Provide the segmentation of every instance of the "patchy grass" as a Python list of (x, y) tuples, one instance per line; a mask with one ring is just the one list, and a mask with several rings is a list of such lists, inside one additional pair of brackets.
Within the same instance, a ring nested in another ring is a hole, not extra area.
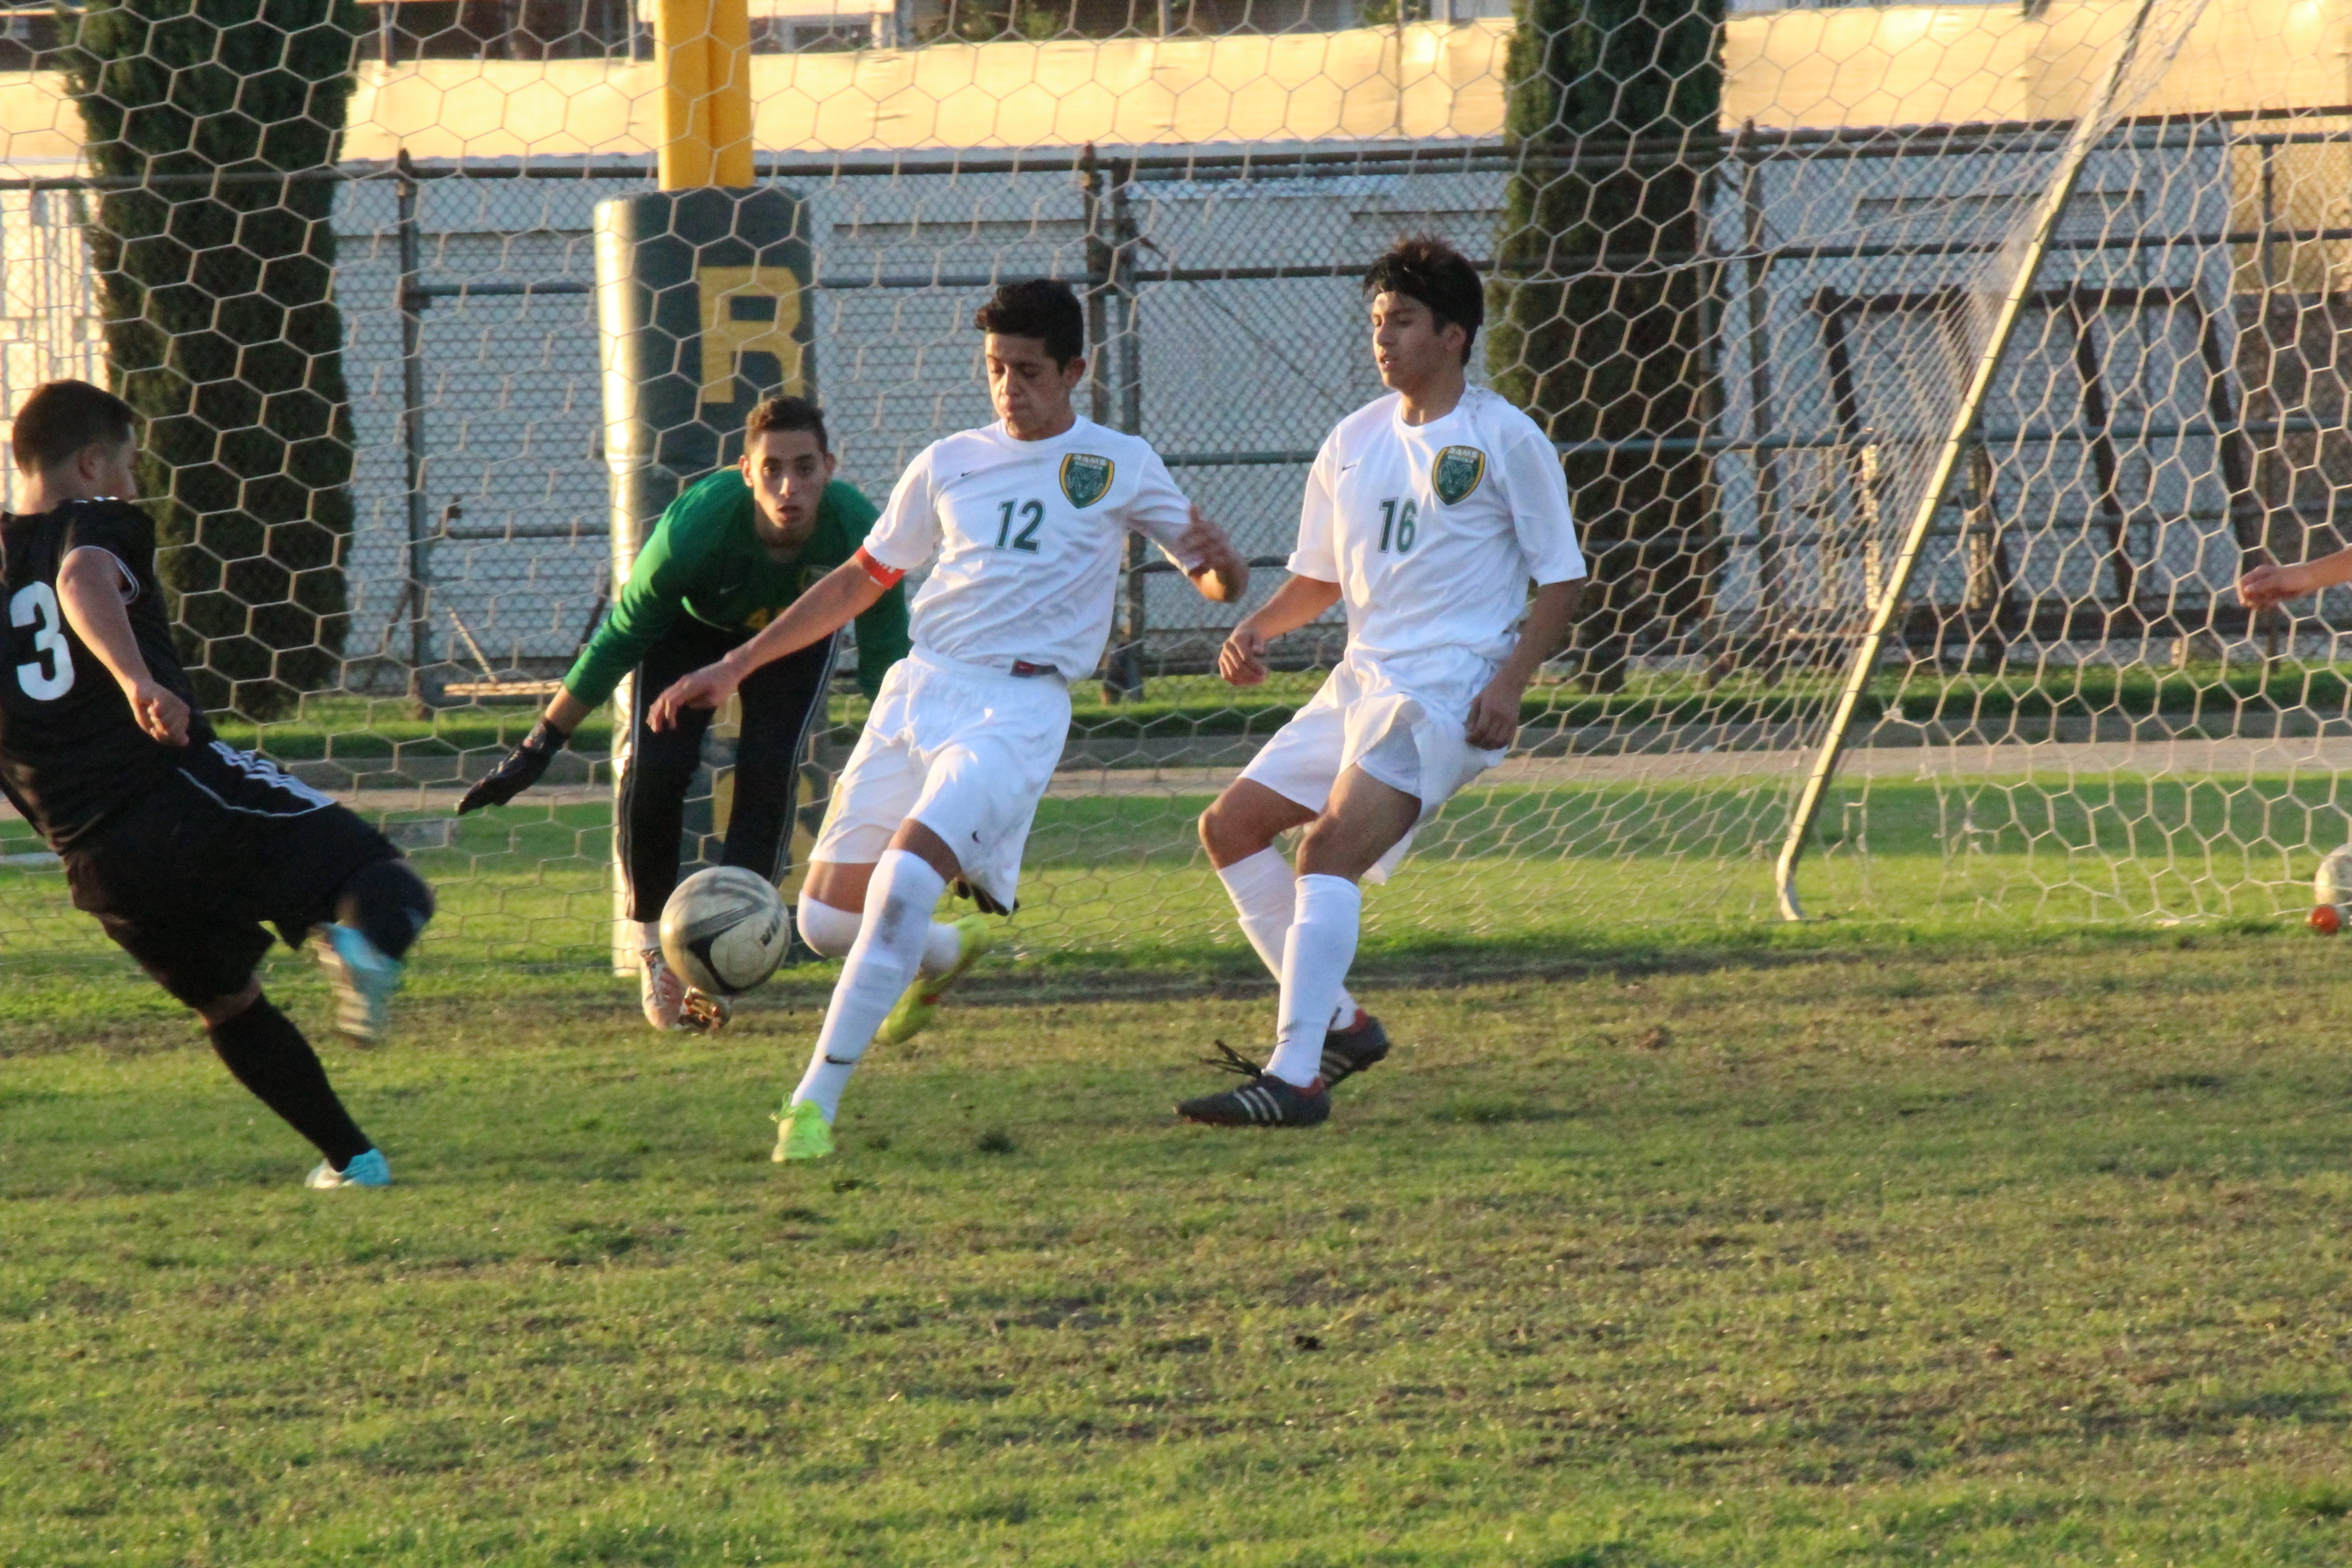
[[(0, 1561), (38, 1564), (1019, 1563), (1759, 1564), (2335, 1564), (2349, 1556), (2351, 1079), (2340, 947), (2297, 937), (2209, 928), (2192, 940), (2019, 929), (1897, 942), (1857, 933), (1523, 953), (1519, 978), (1433, 986), (1444, 955), (1373, 952), (1366, 989), (1399, 1042), (1391, 1061), (1344, 1088), (1333, 1123), (1297, 1136), (1181, 1128), (1167, 1106), (1213, 1078), (1190, 1061), (1209, 1039), (1262, 1040), (1271, 1009), (1242, 959), (1117, 976), (1130, 1000), (1065, 1001), (1059, 971), (998, 966), (910, 1047), (876, 1052), (850, 1093), (838, 1159), (811, 1170), (770, 1165), (765, 1115), (797, 1072), (823, 998), (822, 973), (786, 976), (716, 1043), (647, 1035), (621, 984), (594, 975), (425, 963), (395, 1046), (330, 1063), (403, 1184), (386, 1194), (302, 1193), (303, 1149), (238, 1091), (184, 1025), (101, 956), (47, 1013), (0, 1018), (0, 1471), (10, 1478)], [(309, 970), (281, 963), (271, 988), (314, 1023), (327, 1001)]]

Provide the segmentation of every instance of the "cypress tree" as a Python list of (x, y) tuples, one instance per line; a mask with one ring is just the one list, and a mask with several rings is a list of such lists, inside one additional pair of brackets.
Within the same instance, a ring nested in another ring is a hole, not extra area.
[(341, 555), (352, 527), (352, 435), (341, 360), (342, 323), (333, 295), (332, 171), (344, 125), (361, 23), (355, 0), (95, 0), (82, 16), (68, 71), (94, 171), (123, 184), (102, 190), (88, 228), (115, 388), (148, 420), (141, 484), (158, 521), (162, 576), (173, 595), (184, 652), (205, 705), (269, 718), (338, 676), (348, 616)]
[(1649, 439), (1703, 437), (1711, 394), (1709, 279), (1690, 258), (1700, 248), (1711, 142), (1720, 108), (1722, 0), (1518, 0), (1518, 25), (1508, 49), (1507, 135), (1521, 157), (1508, 186), (1490, 310), (1489, 364), (1492, 383), (1560, 442), (1632, 442), (1628, 449), (1565, 459), (1591, 575), (1573, 643), (1589, 682), (1604, 690), (1621, 687), (1637, 635), (1673, 630), (1705, 615), (1715, 555), (1715, 497), (1706, 454), (1649, 447)]

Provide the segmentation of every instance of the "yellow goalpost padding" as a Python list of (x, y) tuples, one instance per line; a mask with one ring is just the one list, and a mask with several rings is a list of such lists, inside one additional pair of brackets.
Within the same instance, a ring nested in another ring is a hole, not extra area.
[(749, 186), (754, 182), (751, 106), (750, 32), (747, 0), (658, 0), (656, 9), (656, 54), (663, 75), (662, 121), (657, 155), (659, 188), (667, 191), (711, 186)]

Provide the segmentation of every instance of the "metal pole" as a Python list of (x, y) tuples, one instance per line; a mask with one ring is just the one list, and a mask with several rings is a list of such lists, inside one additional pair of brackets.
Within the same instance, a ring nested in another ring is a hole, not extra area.
[[(2265, 142), (2261, 148), (2261, 169), (2260, 318), (2265, 341), (2274, 342), (2272, 328), (2273, 300), (2279, 285), (2275, 264), (2274, 237), (2277, 211), (2275, 145)], [(2289, 613), (2283, 605), (2273, 605), (2250, 617), (2248, 631), (2252, 637), (2259, 625), (2265, 632), (2265, 682), (2281, 650), (2280, 626)], [(2258, 524), (2260, 542), (2247, 566), (2271, 558), (2268, 510), (2264, 508)], [(2267, 374), (2271, 386), (2278, 384), (2274, 369)], [(2226, 394), (2225, 380), (2219, 384)]]
[(420, 287), (421, 241), (418, 216), (419, 185), (404, 146), (397, 154), (396, 204), (399, 268), (397, 294), (400, 319), (403, 384), (402, 431), (406, 488), (406, 591), (410, 616), (408, 697), (418, 704), (430, 704), (434, 697), (425, 672), (433, 662), (429, 598), (432, 521), (426, 497), (425, 394), (420, 313), (428, 302)]
[(2042, 199), (2027, 242), (1961, 400), (1939, 447), (1890, 574), (1875, 593), (1867, 627), (1853, 658), (1814, 765), (1801, 793), (1775, 870), (1776, 891), (1783, 919), (1796, 921), (1803, 917), (1794, 881), (1797, 867), (1840, 760), (1864, 692), (1901, 608), (1930, 531), (1982, 411), (1991, 384), (2021, 318), (2039, 268), (2133, 60), (2157, 0), (2142, 0), (2092, 111), (2076, 122), (2059, 155), (2059, 168)]
[[(1134, 171), (1129, 163), (1115, 170), (1109, 195), (1112, 238), (1108, 292), (1118, 395), (1118, 428), (1130, 435), (1141, 434), (1141, 388), (1139, 334), (1133, 277), (1138, 234), (1129, 197)], [(1112, 701), (1139, 700), (1144, 695), (1144, 638), (1147, 628), (1148, 546), (1140, 535), (1130, 533), (1126, 542), (1124, 586), (1118, 641), (1107, 675), (1106, 696)]]
[[(1769, 259), (1763, 181), (1765, 153), (1748, 143), (1754, 131), (1752, 119), (1742, 125), (1744, 246), (1746, 251), (1748, 331), (1751, 436), (1759, 442), (1772, 435), (1774, 424), (1773, 384), (1770, 360)], [(1764, 657), (1768, 672), (1777, 671), (1782, 576), (1781, 546), (1777, 535), (1779, 455), (1765, 449), (1754, 454), (1758, 579), (1765, 631)]]
[(2266, 313), (2271, 292), (2276, 285), (2273, 260), (2273, 232), (2275, 218), (2276, 147), (2265, 142), (2259, 148), (2261, 208), (2258, 253), (2261, 295)]
[(1085, 235), (1084, 249), (1087, 272), (1086, 314), (1088, 352), (1089, 416), (1097, 424), (1110, 423), (1109, 372), (1105, 307), (1112, 268), (1111, 247), (1102, 234), (1103, 176), (1091, 142), (1084, 150), (1080, 162)]

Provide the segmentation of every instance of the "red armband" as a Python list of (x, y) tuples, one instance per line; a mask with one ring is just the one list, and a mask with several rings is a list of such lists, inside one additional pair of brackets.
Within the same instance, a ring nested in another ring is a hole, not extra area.
[(886, 590), (897, 585), (906, 574), (903, 570), (887, 566), (877, 560), (861, 545), (855, 552), (853, 559), (856, 564), (874, 582)]

